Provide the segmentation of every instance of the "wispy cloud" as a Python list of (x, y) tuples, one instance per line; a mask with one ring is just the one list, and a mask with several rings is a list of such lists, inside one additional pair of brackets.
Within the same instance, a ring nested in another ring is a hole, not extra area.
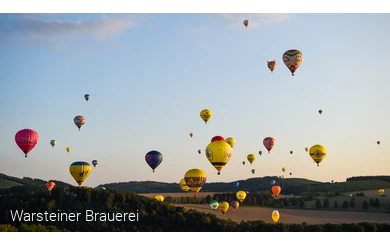
[(119, 16), (115, 16), (115, 18), (104, 16), (99, 19), (93, 20), (81, 20), (73, 21), (58, 19), (46, 21), (41, 20), (27, 16), (11, 21), (0, 23), (0, 41), (5, 41), (18, 44), (29, 44), (52, 45), (62, 45), (65, 43), (76, 39), (82, 37), (94, 40), (102, 40), (112, 36), (120, 34), (138, 25), (130, 16), (124, 15)]
[(275, 13), (277, 14), (267, 13), (251, 14), (223, 13), (219, 13), (217, 14), (205, 14), (207, 15), (220, 20), (224, 22), (229, 28), (242, 28), (243, 24), (243, 21), (246, 19), (250, 21), (250, 23), (248, 27), (248, 29), (255, 29), (265, 25), (269, 25), (270, 24), (283, 22), (290, 18), (290, 14), (283, 14)]

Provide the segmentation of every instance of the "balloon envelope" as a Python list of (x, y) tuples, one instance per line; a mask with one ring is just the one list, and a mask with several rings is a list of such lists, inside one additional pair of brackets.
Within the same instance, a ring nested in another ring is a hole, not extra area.
[(273, 148), (275, 144), (275, 139), (271, 137), (266, 137), (265, 139), (264, 137), (263, 144), (268, 151), (269, 154), (270, 152)]
[(205, 183), (207, 178), (207, 176), (205, 172), (203, 170), (199, 169), (191, 169), (186, 172), (184, 178), (186, 183), (192, 192), (196, 195), (201, 189)]
[(75, 180), (78, 184), (80, 187), (86, 179), (87, 179), (90, 174), (92, 170), (92, 169), (91, 165), (86, 162), (80, 161), (78, 161), (71, 164), (69, 169), (70, 173)]
[(244, 191), (238, 191), (236, 194), (237, 199), (242, 203), (242, 202), (246, 197), (246, 192)]
[(245, 27), (249, 27), (248, 26), (250, 23), (250, 21), (246, 19), (243, 21), (243, 25), (244, 23)]
[(37, 132), (31, 129), (25, 129), (18, 131), (15, 135), (15, 141), (19, 148), (24, 152), (25, 156), (26, 158), (27, 156), (27, 155), (37, 144), (39, 140), (39, 136)]
[(276, 197), (280, 194), (281, 190), (281, 187), (279, 186), (274, 186), (271, 188), (272, 192), (275, 196)]
[(227, 137), (225, 141), (233, 148), (236, 143), (235, 139), (231, 137), (228, 138)]
[(220, 172), (224, 166), (228, 163), (232, 155), (232, 148), (227, 142), (220, 140), (215, 140), (209, 144), (208, 145), (205, 150), (205, 152), (206, 156), (209, 161), (214, 167), (218, 172), (219, 176)]
[(79, 128), (80, 131), (80, 128), (84, 125), (86, 121), (84, 116), (79, 115), (75, 117), (74, 120), (75, 125)]
[(71, 150), (71, 148), (70, 147), (66, 147), (66, 151), (69, 153)]
[(228, 202), (223, 201), (223, 203), (222, 201), (219, 205), (219, 208), (223, 214), (227, 212), (229, 208), (230, 207)]
[(212, 111), (208, 109), (205, 109), (200, 112), (200, 116), (204, 121), (206, 125), (207, 123), (210, 119), (212, 116)]
[(217, 209), (219, 205), (218, 201), (214, 200), (213, 199), (210, 203), (210, 207), (214, 210), (216, 210)]
[(273, 185), (277, 182), (274, 180), (270, 180), (270, 184)]
[(46, 182), (45, 184), (46, 188), (50, 191), (53, 189), (56, 184), (55, 183), (50, 181), (51, 182)]
[(279, 210), (274, 210), (272, 213), (272, 218), (275, 224), (276, 223), (277, 223), (280, 217), (280, 215), (278, 211)]
[(98, 163), (98, 161), (97, 160), (93, 160), (92, 163), (95, 168)]
[(53, 148), (55, 146), (57, 142), (55, 141), (57, 140), (51, 140), (50, 143), (52, 146)]
[(240, 205), (238, 201), (232, 201), (230, 205), (233, 209), (234, 210), (236, 210), (239, 206)]
[(90, 98), (90, 95), (89, 94), (85, 94), (84, 97), (87, 102)]
[(185, 181), (185, 180), (186, 179), (182, 178), (179, 183), (180, 188), (185, 192), (188, 192), (190, 189)]
[(317, 144), (316, 144), (309, 149), (309, 153), (311, 157), (317, 164), (318, 167), (319, 165), (325, 157), (327, 153), (327, 151), (325, 147), (321, 145)]
[(233, 182), (233, 186), (236, 187), (238, 187), (239, 186), (239, 182)]
[(247, 160), (252, 164), (255, 160), (256, 158), (254, 154), (248, 154), (247, 156)]
[(293, 50), (288, 50), (282, 55), (283, 61), (287, 68), (289, 69), (293, 76), (294, 76), (294, 74), (299, 67), (303, 61), (303, 55), (301, 51), (300, 50), (292, 49)]
[(272, 61), (267, 61), (267, 65), (271, 72), (272, 74), (273, 72), (276, 67), (276, 61), (274, 60)]
[(155, 150), (152, 150), (145, 155), (145, 159), (147, 163), (151, 168), (153, 171), (154, 173), (155, 171), (155, 170), (161, 163), (163, 159), (163, 155), (159, 152)]
[(157, 195), (153, 197), (155, 198), (153, 199), (159, 200), (157, 201), (163, 202), (164, 201), (164, 197), (161, 195)]

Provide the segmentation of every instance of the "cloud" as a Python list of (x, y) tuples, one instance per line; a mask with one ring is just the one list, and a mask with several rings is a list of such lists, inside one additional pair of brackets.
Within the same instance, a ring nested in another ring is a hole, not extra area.
[(290, 18), (290, 14), (280, 14), (278, 13), (274, 14), (270, 13), (248, 14), (225, 13), (220, 13), (216, 14), (205, 14), (212, 17), (213, 18), (218, 19), (226, 23), (226, 25), (230, 28), (242, 28), (243, 24), (243, 21), (246, 19), (250, 21), (248, 28), (256, 29), (262, 26), (277, 23), (283, 22)]
[(208, 28), (205, 26), (200, 26), (198, 27), (183, 27), (174, 29), (173, 32), (177, 33), (178, 34), (192, 34), (200, 32), (205, 30)]
[(116, 16), (115, 18), (104, 16), (99, 19), (93, 20), (81, 20), (73, 21), (57, 19), (45, 21), (35, 18), (31, 18), (31, 16), (20, 18), (11, 22), (10, 21), (2, 23), (0, 21), (0, 41), (5, 41), (18, 44), (30, 44), (53, 45), (53, 44), (62, 45), (68, 41), (77, 40), (77, 38), (84, 37), (95, 40), (102, 40), (115, 35), (121, 34), (138, 25), (139, 24), (126, 15), (121, 16)]

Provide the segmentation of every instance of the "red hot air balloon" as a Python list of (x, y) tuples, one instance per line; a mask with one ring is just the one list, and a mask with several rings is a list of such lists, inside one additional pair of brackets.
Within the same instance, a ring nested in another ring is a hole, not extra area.
[(211, 142), (218, 141), (225, 141), (224, 137), (220, 136), (214, 136), (211, 140)]
[(266, 137), (263, 141), (263, 143), (265, 147), (268, 151), (269, 154), (270, 152), (274, 146), (275, 144), (275, 139), (271, 137)]
[(39, 137), (37, 132), (33, 130), (29, 129), (24, 129), (19, 131), (18, 131), (15, 136), (15, 141), (19, 148), (25, 153), (25, 157), (27, 157), (27, 155), (36, 145), (38, 143)]

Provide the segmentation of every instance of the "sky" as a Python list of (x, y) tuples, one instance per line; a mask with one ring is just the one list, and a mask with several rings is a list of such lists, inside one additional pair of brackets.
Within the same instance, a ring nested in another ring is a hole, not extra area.
[[(198, 168), (207, 172), (207, 182), (229, 182), (256, 177), (283, 175), (287, 178), (305, 178), (322, 182), (345, 181), (347, 177), (371, 175), (390, 175), (390, 166), (387, 153), (390, 149), (390, 102), (389, 98), (390, 14), (317, 14), (303, 13), (263, 14), (189, 13), (138, 13), (128, 14), (106, 13), (47, 13), (4, 13), (0, 14), (0, 156), (0, 173), (18, 177), (28, 177), (46, 180), (58, 180), (77, 185), (69, 172), (69, 165), (76, 161), (100, 161), (83, 185), (95, 187), (101, 184), (132, 181), (146, 181), (179, 182), (187, 170)], [(203, 153), (213, 136), (234, 137), (236, 141), (231, 158), (219, 175)], [(39, 135), (39, 142), (26, 158), (15, 142), (15, 133), (24, 128), (34, 129)], [(293, 77), (283, 62), (282, 55), (288, 49), (299, 49), (304, 55), (303, 62)], [(318, 168), (304, 148), (321, 143), (327, 150), (327, 155)], [(154, 174), (145, 160), (145, 153), (155, 149), (163, 154), (163, 161)], [(263, 145), (263, 138), (274, 137), (277, 143), (269, 155)], [(206, 125), (199, 116), (202, 109), (211, 109), (213, 116)], [(86, 122), (80, 131), (72, 121), (77, 114), (86, 117)], [(276, 60), (277, 66), (272, 74), (267, 66), (267, 61)], [(251, 166), (246, 159), (249, 153), (256, 154), (256, 159)], [(247, 29), (242, 23), (245, 19), (251, 20)], [(51, 139), (58, 140), (54, 149), (50, 144)], [(92, 95), (88, 102), (83, 98), (86, 93)], [(73, 149), (69, 153), (64, 149), (69, 146)], [(251, 169), (257, 170), (253, 176)]]

